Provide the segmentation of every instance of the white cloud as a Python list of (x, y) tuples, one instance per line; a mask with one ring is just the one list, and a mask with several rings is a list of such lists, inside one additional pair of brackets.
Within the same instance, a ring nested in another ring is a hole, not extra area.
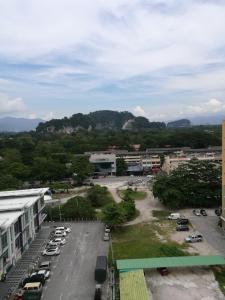
[(47, 120), (46, 121), (53, 119), (55, 116), (56, 115), (52, 112), (48, 112), (43, 116), (43, 120)]
[(139, 106), (136, 106), (133, 110), (134, 114), (137, 116), (146, 116), (146, 112), (145, 111), (142, 107), (138, 105)]
[(11, 99), (11, 98), (4, 94), (0, 94), (0, 114), (7, 114), (23, 112), (26, 110), (26, 107), (22, 99), (20, 98), (15, 98)]

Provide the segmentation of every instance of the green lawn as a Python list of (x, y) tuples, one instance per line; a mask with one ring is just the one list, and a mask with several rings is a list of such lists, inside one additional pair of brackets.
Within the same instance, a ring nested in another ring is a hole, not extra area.
[[(126, 226), (118, 229), (112, 233), (112, 243), (114, 259), (141, 258), (154, 257), (177, 256), (184, 256), (189, 254), (185, 251), (188, 246), (184, 244), (182, 245), (172, 241), (168, 240), (168, 233), (171, 229), (172, 224), (168, 223), (169, 227), (163, 228), (159, 227), (158, 223), (154, 222), (150, 224), (140, 224), (132, 226)], [(157, 232), (167, 240), (160, 240), (160, 236), (159, 238), (156, 233)], [(111, 260), (111, 250), (109, 256), (109, 260)]]
[(224, 294), (225, 296), (225, 269), (224, 267), (216, 268), (214, 266), (213, 271), (214, 271), (215, 277), (219, 284), (221, 290)]
[(159, 219), (165, 219), (170, 215), (170, 211), (158, 210), (153, 210), (152, 213), (153, 216)]
[(128, 195), (129, 195), (129, 197), (133, 200), (142, 200), (146, 198), (147, 197), (147, 193), (143, 191), (135, 191), (131, 189), (126, 189), (128, 190), (121, 190), (120, 189), (119, 194), (122, 199)]

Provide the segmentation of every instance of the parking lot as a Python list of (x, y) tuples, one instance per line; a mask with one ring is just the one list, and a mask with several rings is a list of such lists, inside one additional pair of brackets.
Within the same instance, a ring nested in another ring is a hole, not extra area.
[[(61, 254), (58, 256), (41, 258), (44, 260), (51, 260), (52, 262), (51, 271), (52, 269), (51, 275), (44, 287), (42, 297), (43, 300), (87, 300), (94, 299), (95, 287), (94, 272), (97, 255), (108, 255), (108, 242), (102, 241), (103, 233), (104, 229), (103, 224), (95, 222), (79, 222), (81, 223), (66, 224), (70, 226), (72, 230), (68, 235), (66, 244), (61, 247)], [(107, 287), (107, 283), (105, 283), (103, 296), (102, 299), (106, 299)]]

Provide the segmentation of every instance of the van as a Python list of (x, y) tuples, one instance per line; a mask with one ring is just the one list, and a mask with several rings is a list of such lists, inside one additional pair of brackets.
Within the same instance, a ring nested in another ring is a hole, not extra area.
[(26, 291), (40, 291), (42, 290), (42, 286), (41, 282), (31, 282), (29, 283), (28, 283), (22, 288)]
[(171, 213), (168, 217), (169, 220), (176, 220), (181, 218), (181, 217), (180, 213)]

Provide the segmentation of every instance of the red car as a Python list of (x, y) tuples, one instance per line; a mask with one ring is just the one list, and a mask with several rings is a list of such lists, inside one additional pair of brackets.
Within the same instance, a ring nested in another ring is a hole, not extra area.
[(163, 276), (167, 276), (169, 274), (169, 270), (165, 267), (159, 267), (161, 268), (157, 268), (157, 271)]

